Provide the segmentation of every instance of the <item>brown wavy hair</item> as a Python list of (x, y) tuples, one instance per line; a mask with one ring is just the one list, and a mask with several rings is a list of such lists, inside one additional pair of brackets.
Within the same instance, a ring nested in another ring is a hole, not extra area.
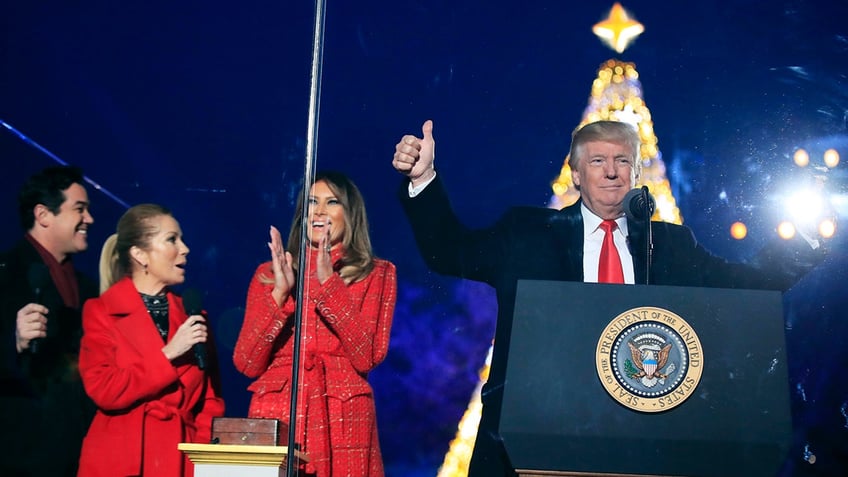
[[(350, 178), (341, 172), (333, 171), (323, 171), (316, 173), (313, 183), (322, 182), (326, 183), (343, 207), (345, 218), (345, 229), (342, 240), (345, 253), (341, 260), (341, 265), (339, 271), (341, 278), (348, 284), (358, 281), (366, 277), (374, 267), (374, 257), (370, 239), (368, 222), (364, 200), (358, 188)], [(293, 268), (297, 269), (299, 265), (299, 251), (301, 244), (301, 237), (303, 202), (303, 194), (301, 194), (297, 203), (287, 243), (287, 250), (293, 255)]]

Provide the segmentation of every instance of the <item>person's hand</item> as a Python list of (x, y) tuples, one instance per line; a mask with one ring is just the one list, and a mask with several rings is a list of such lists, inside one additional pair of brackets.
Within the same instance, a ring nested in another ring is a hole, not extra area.
[(434, 167), (435, 147), (435, 142), (433, 138), (433, 120), (426, 120), (422, 126), (422, 138), (418, 138), (413, 135), (404, 135), (397, 145), (392, 164), (395, 169), (409, 178), (414, 187), (432, 178), (435, 173)]
[(172, 361), (188, 352), (197, 343), (205, 343), (208, 336), (208, 332), (204, 317), (200, 315), (192, 315), (178, 328), (171, 340), (164, 346), (162, 350), (166, 357)]
[(47, 321), (46, 316), (49, 310), (45, 306), (34, 303), (29, 303), (17, 311), (16, 320), (16, 347), (18, 353), (30, 348), (32, 340), (46, 337)]
[(281, 306), (284, 300), (288, 297), (295, 282), (295, 278), (292, 266), (293, 260), (291, 253), (284, 250), (280, 233), (276, 227), (270, 226), (270, 237), (271, 241), (268, 244), (271, 254), (272, 269), (274, 274), (274, 287), (272, 291), (272, 295), (278, 306)]
[(319, 249), (317, 257), (316, 270), (316, 274), (320, 284), (324, 284), (330, 277), (334, 273), (331, 255), (330, 254), (331, 249), (330, 236), (330, 229), (328, 228), (325, 234), (319, 239)]

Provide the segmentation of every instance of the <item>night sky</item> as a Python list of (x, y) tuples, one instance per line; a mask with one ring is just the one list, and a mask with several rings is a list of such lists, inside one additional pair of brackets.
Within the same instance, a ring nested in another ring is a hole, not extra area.
[[(844, 222), (848, 139), (848, 3), (841, 1), (631, 1), (622, 3), (646, 29), (622, 55), (608, 49), (590, 31), (607, 14), (613, 2), (363, 0), (327, 3), (316, 168), (344, 170), (360, 187), (367, 202), (374, 252), (398, 265), (399, 295), (389, 356), (370, 376), (376, 395), (384, 457), (389, 477), (434, 476), (472, 392), (494, 331), (494, 294), (484, 285), (441, 277), (425, 269), (395, 195), (402, 178), (390, 167), (394, 146), (403, 134), (416, 133), (425, 119), (435, 120), (436, 168), (445, 180), (458, 214), (470, 225), (487, 225), (511, 205), (546, 205), (600, 64), (613, 57), (636, 64), (669, 178), (685, 222), (709, 249), (731, 259), (745, 259), (773, 233), (787, 190), (807, 181), (808, 173), (792, 165), (792, 152), (803, 146), (818, 164), (825, 148), (837, 148), (844, 162), (827, 173), (827, 185)], [(0, 243), (5, 249), (20, 237), (14, 197), (26, 176), (59, 160), (79, 166), (115, 198), (88, 187), (94, 218), (89, 251), (74, 258), (78, 266), (95, 277), (97, 253), (127, 204), (156, 201), (174, 210), (190, 249), (187, 285), (204, 290), (221, 357), (230, 356), (239, 329), (248, 282), (257, 264), (267, 259), (268, 225), (288, 230), (304, 171), (315, 7), (311, 2), (153, 0), (137, 2), (5, 0), (0, 17), (0, 119), (54, 155), (44, 152), (5, 128), (0, 128), (0, 156), (3, 166), (0, 213), (6, 228)], [(826, 262), (785, 295), (795, 440), (784, 475), (848, 475), (848, 403), (845, 296), (846, 263), (844, 229), (830, 243)], [(229, 416), (246, 415), (249, 382), (224, 358), (223, 376)], [(731, 222), (746, 221), (749, 237), (738, 242), (727, 235)], [(803, 459), (815, 453), (815, 465)]]

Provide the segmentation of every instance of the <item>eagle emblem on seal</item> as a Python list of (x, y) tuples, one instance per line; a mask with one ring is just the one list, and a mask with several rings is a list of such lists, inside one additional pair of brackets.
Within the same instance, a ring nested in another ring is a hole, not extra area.
[(631, 352), (632, 364), (636, 368), (634, 369), (629, 365), (628, 376), (633, 379), (639, 379), (647, 387), (653, 387), (658, 381), (662, 383), (674, 369), (669, 369), (667, 373), (662, 372), (668, 362), (669, 354), (672, 348), (672, 343), (667, 343), (661, 347), (651, 344), (639, 346), (631, 340), (627, 342)]
[(653, 413), (667, 411), (686, 401), (693, 393), (700, 381), (704, 362), (702, 346), (695, 330), (685, 319), (670, 310), (654, 307), (636, 307), (620, 313), (600, 332), (595, 354), (595, 365), (601, 384), (609, 395), (620, 404), (634, 411)]

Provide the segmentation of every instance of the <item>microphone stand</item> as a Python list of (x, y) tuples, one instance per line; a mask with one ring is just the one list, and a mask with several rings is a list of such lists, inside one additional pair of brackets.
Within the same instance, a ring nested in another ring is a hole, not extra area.
[(303, 301), (308, 242), (309, 196), (314, 175), (317, 151), (316, 142), (320, 105), (320, 95), (325, 19), (325, 0), (316, 0), (315, 7), (310, 94), (306, 148), (304, 166), (300, 238), (299, 257), (295, 298), (296, 306), (294, 319), (293, 354), (288, 438), (288, 456), (286, 460), (286, 477), (292, 477), (294, 473), (294, 464), (293, 453), (299, 449), (296, 439), (296, 423), (299, 380), (300, 355), (303, 313), (305, 306)]
[(644, 184), (641, 188), (641, 198), (646, 210), (646, 268), (645, 283), (647, 286), (650, 282), (650, 272), (651, 266), (653, 245), (652, 240), (652, 227), (651, 220), (654, 210), (648, 188)]

